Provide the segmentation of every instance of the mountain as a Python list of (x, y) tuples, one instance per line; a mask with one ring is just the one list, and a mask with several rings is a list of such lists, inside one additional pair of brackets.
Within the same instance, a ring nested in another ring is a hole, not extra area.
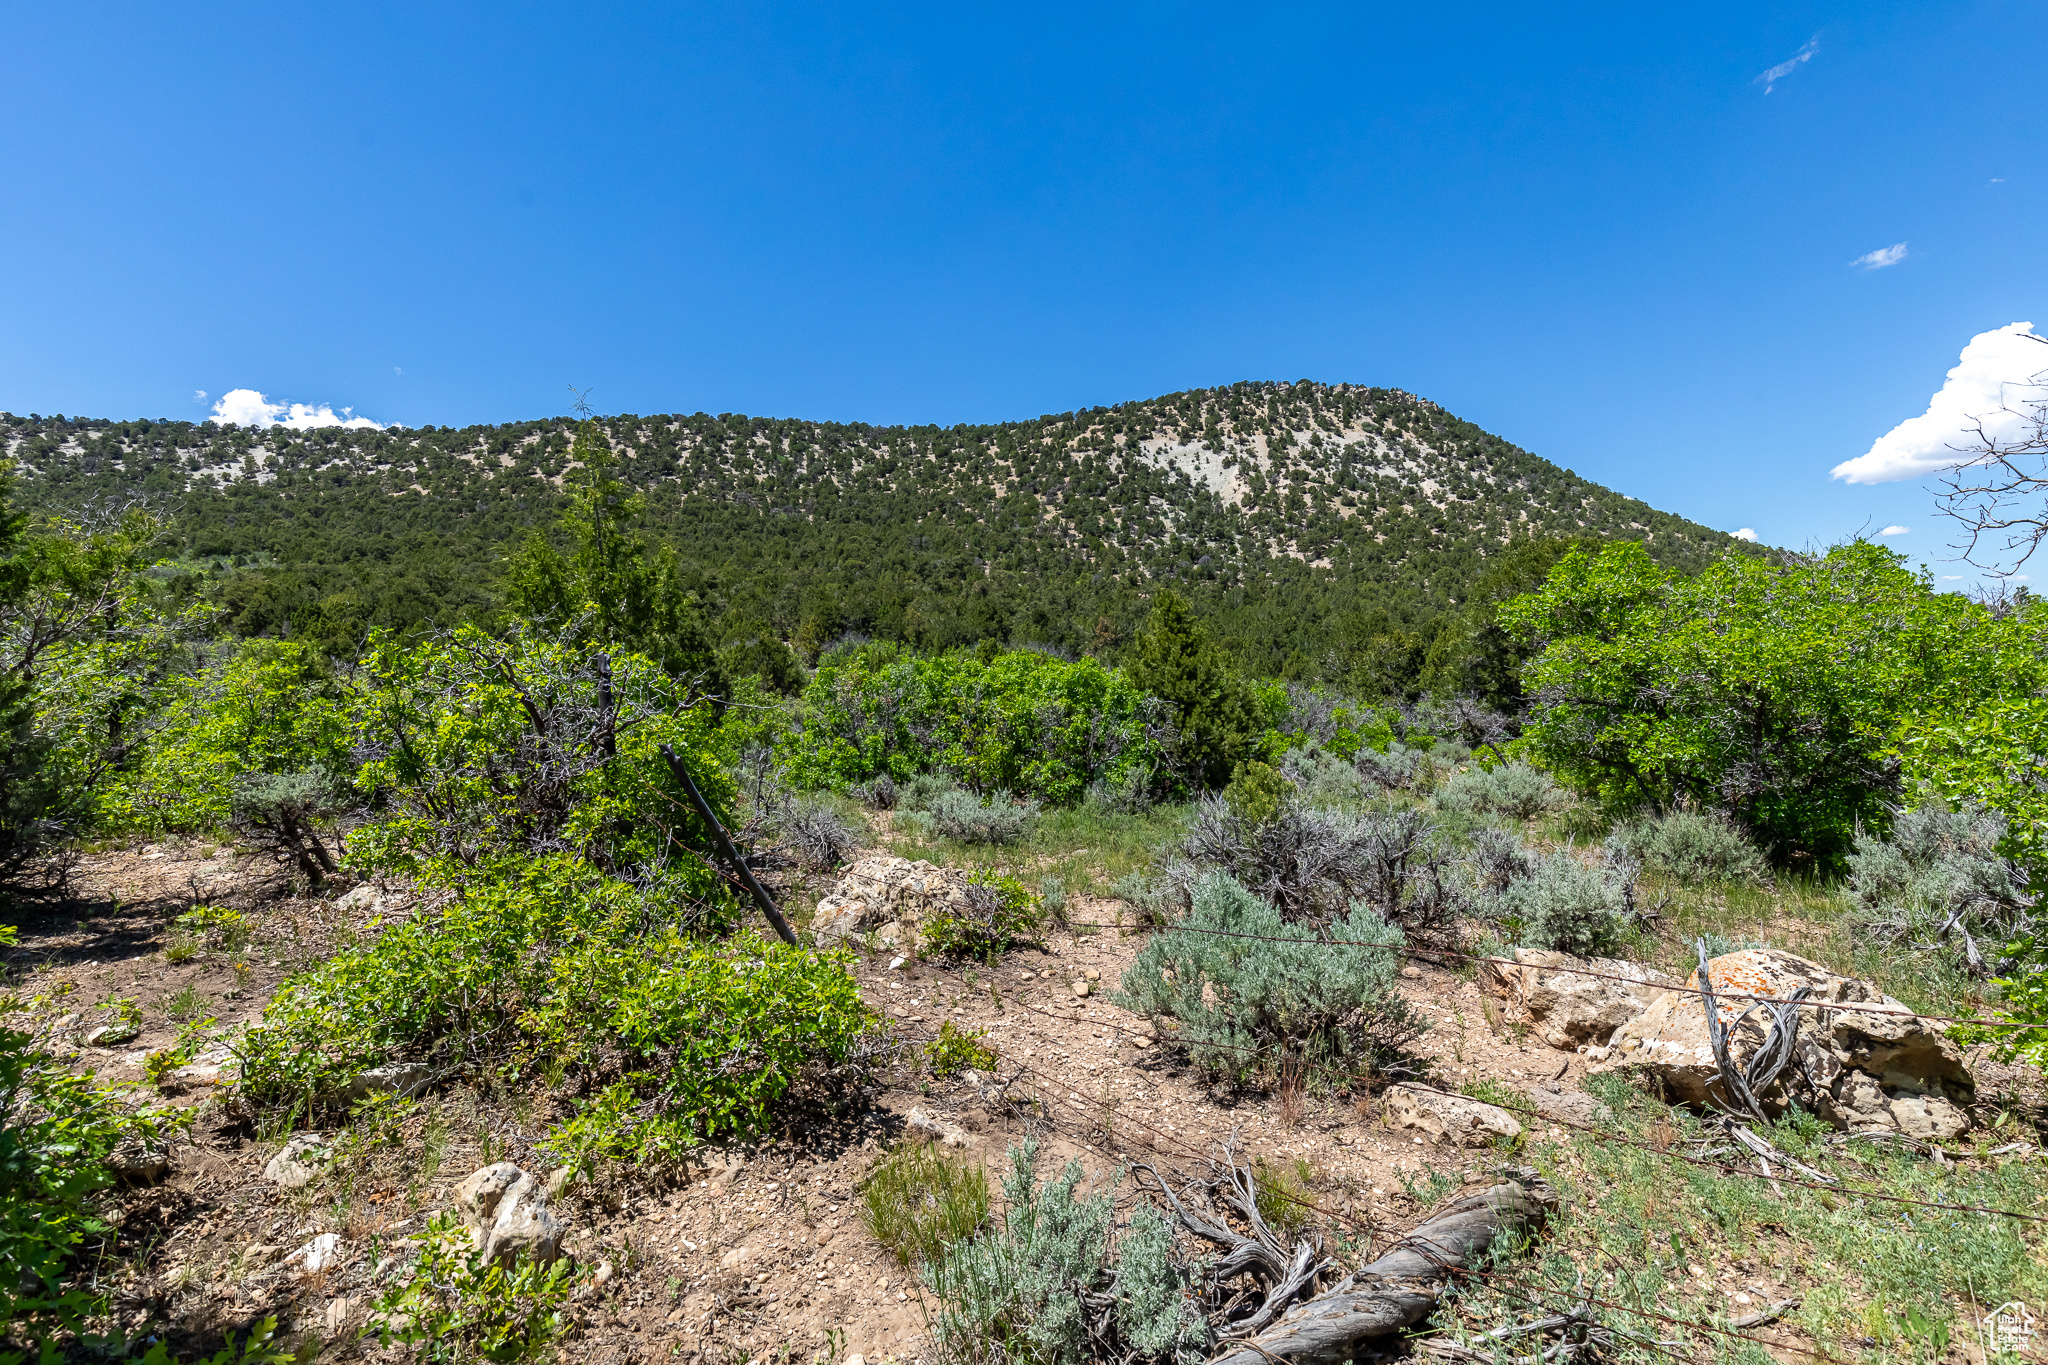
[[(1340, 680), (1363, 643), (1392, 633), (1422, 641), (1507, 548), (1555, 538), (1638, 538), (1662, 561), (1690, 569), (1744, 546), (1723, 534), (1609, 491), (1398, 389), (1256, 381), (996, 425), (893, 427), (707, 414), (592, 418), (622, 481), (645, 494), (647, 531), (673, 549), (720, 637), (762, 631), (811, 649), (847, 631), (947, 647), (987, 639), (1114, 652), (1142, 616), (1156, 584), (1180, 586), (1252, 668)], [(558, 529), (577, 423), (565, 418), (460, 428), (286, 430), (0, 414), (0, 432), (23, 506), (60, 509), (141, 496), (167, 512), (174, 561), (164, 570), (183, 591), (214, 595), (240, 632), (311, 632), (343, 652), (368, 629), (491, 611), (498, 562), (522, 536)]]

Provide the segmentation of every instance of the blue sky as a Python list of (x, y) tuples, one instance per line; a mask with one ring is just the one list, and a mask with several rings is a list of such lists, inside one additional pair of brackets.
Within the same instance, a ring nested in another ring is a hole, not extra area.
[(1851, 485), (1828, 474), (1926, 406), (1972, 336), (2023, 320), (2048, 325), (2042, 266), (2044, 123), (2036, 92), (2048, 10), (2038, 4), (1514, 7), (852, 7), (674, 5), (67, 5), (8, 7), (9, 86), (0, 138), (12, 192), (0, 225), (0, 409), (196, 419), (234, 387), (412, 425), (507, 420), (564, 411), (575, 383), (601, 411), (729, 411), (884, 422), (1000, 420), (1247, 378), (1308, 378), (1406, 387), (1587, 476), (1710, 524), (1794, 546), (1897, 524), (1896, 545), (1934, 561), (1946, 539), (1918, 480)]

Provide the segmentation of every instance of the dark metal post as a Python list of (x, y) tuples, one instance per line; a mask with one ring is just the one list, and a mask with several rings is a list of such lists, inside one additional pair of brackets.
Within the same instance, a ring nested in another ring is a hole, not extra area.
[(685, 767), (669, 744), (663, 743), (660, 749), (674, 776), (681, 782), (700, 816), (711, 830), (718, 851), (749, 891), (781, 939), (792, 946), (799, 946), (799, 941), (792, 927), (782, 914), (773, 899), (742, 860), (722, 825), (713, 813)]

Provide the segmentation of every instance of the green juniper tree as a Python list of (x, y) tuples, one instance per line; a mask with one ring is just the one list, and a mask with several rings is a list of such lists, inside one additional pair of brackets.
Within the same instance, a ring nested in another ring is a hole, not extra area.
[(1261, 731), (1253, 692), (1210, 638), (1185, 598), (1168, 588), (1157, 595), (1149, 621), (1137, 639), (1127, 671), (1134, 685), (1172, 705), (1180, 736), (1180, 758), (1187, 775), (1207, 788), (1220, 788), (1228, 782), (1237, 763), (1249, 753)]

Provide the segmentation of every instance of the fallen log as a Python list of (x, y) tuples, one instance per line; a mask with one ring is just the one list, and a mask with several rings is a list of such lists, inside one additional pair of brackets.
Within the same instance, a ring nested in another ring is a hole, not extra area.
[[(1253, 1336), (1232, 1340), (1223, 1332), (1225, 1352), (1213, 1358), (1209, 1365), (1335, 1365), (1350, 1360), (1362, 1342), (1417, 1326), (1434, 1311), (1446, 1280), (1475, 1261), (1496, 1239), (1540, 1226), (1558, 1204), (1556, 1192), (1531, 1169), (1505, 1170), (1499, 1183), (1464, 1195), (1403, 1237), (1381, 1257), (1325, 1291), (1307, 1296)], [(1246, 1240), (1168, 1193), (1170, 1210), (1189, 1231), (1241, 1253)], [(1296, 1276), (1283, 1276), (1278, 1287), (1298, 1293), (1302, 1283)]]

